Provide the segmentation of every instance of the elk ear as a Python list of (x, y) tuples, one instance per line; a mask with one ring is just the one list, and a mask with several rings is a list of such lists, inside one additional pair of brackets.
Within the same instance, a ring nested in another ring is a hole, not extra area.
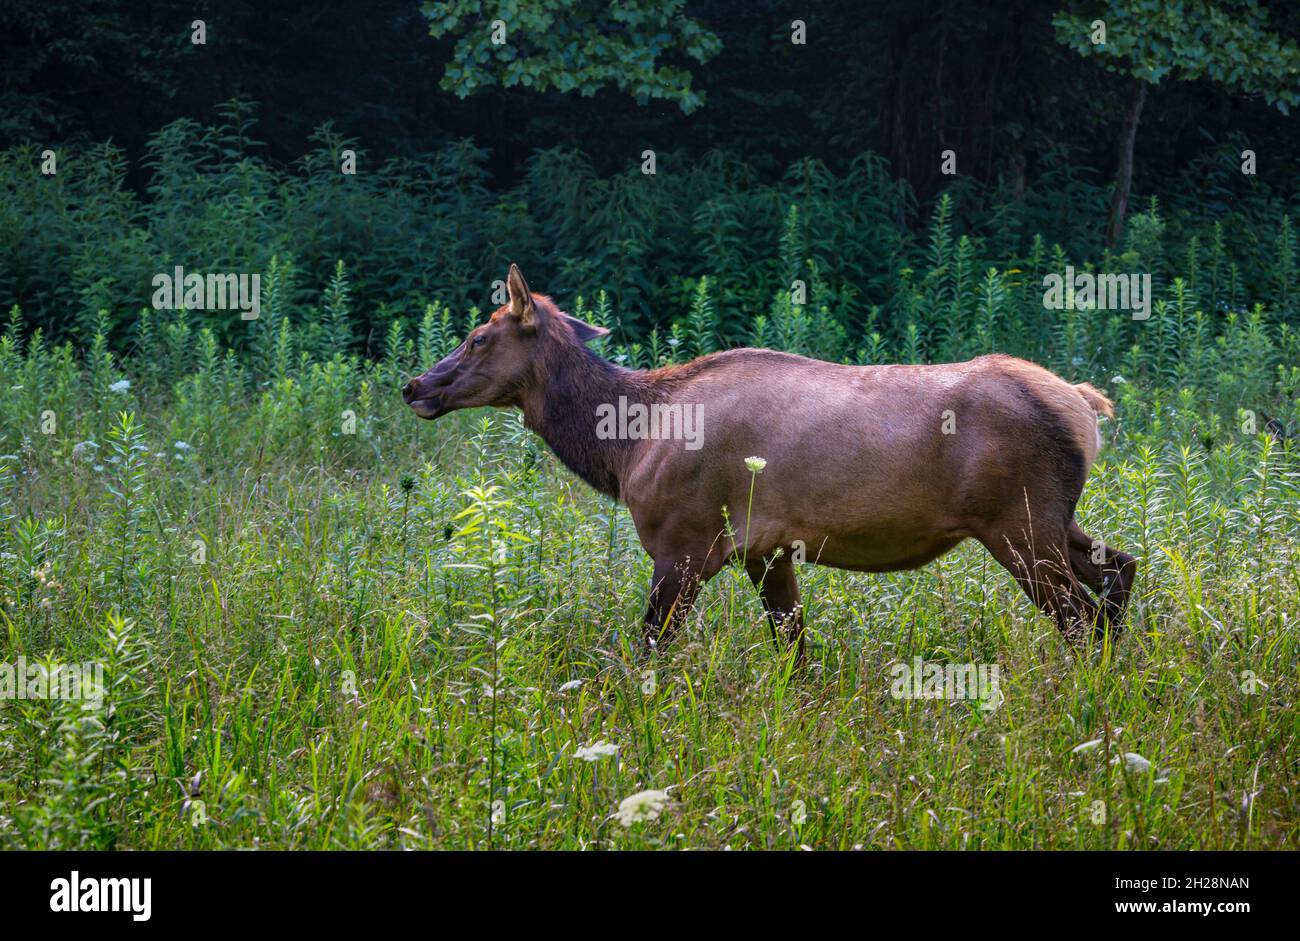
[(507, 285), (511, 314), (519, 320), (521, 326), (526, 329), (535, 329), (537, 320), (535, 306), (527, 284), (520, 270), (516, 264), (512, 263), (509, 270)]
[(604, 327), (593, 325), (572, 316), (564, 312), (563, 317), (566, 323), (570, 326), (581, 343), (586, 343), (609, 334), (610, 330)]

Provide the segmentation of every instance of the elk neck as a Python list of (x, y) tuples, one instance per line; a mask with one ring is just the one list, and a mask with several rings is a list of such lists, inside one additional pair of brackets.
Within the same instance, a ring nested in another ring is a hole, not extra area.
[(622, 396), (630, 403), (648, 404), (661, 398), (658, 384), (650, 373), (625, 369), (604, 359), (583, 346), (567, 343), (553, 343), (544, 348), (535, 379), (522, 390), (519, 399), (526, 426), (539, 435), (567, 467), (602, 494), (619, 499), (628, 461), (637, 441), (617, 438), (597, 438), (598, 407), (604, 404), (616, 405)]

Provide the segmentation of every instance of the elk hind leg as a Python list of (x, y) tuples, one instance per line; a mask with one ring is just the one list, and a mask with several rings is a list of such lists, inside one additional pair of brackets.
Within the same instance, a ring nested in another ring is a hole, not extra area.
[(1052, 617), (1065, 639), (1077, 649), (1084, 645), (1088, 637), (1096, 632), (1102, 616), (1099, 607), (1091, 599), (1077, 578), (1070, 564), (1069, 547), (1064, 526), (1057, 527), (1041, 525), (1016, 527), (992, 532), (980, 539), (998, 562), (1008, 570), (1035, 605)]
[(1070, 564), (1075, 576), (1097, 594), (1113, 639), (1118, 637), (1137, 571), (1137, 559), (1131, 555), (1104, 544), (1088, 535), (1076, 521), (1072, 521), (1067, 530)]

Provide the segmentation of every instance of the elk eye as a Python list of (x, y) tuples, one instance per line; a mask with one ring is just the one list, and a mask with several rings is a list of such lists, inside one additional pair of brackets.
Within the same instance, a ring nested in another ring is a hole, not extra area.
[(485, 334), (479, 334), (473, 339), (472, 344), (473, 347), (478, 347), (482, 345), (486, 342), (487, 338)]

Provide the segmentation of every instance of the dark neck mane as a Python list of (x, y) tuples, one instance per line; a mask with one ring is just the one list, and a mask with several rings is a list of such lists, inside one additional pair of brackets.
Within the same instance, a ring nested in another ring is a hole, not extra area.
[(540, 363), (536, 381), (522, 393), (520, 402), (526, 425), (540, 436), (567, 467), (601, 493), (618, 499), (628, 456), (636, 442), (631, 440), (596, 438), (597, 408), (602, 404), (617, 405), (620, 395), (629, 401), (648, 404), (658, 399), (658, 385), (649, 373), (627, 370), (603, 359), (585, 347), (571, 342), (557, 341), (548, 343)]

